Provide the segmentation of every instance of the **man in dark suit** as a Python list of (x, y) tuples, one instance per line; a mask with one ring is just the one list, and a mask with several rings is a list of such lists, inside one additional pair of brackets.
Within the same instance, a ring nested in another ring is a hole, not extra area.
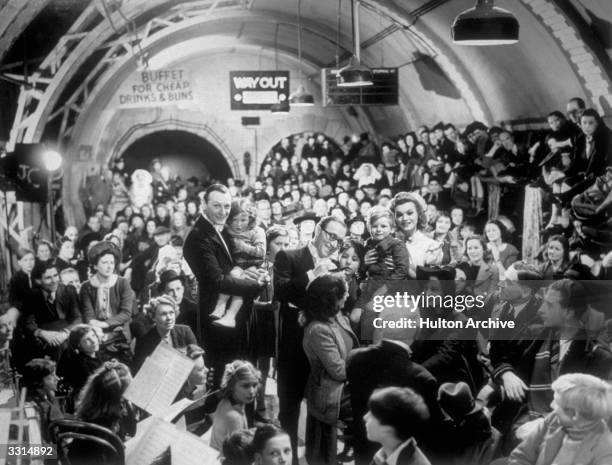
[(214, 184), (207, 189), (203, 197), (202, 214), (187, 237), (183, 249), (185, 258), (198, 281), (199, 289), (199, 309), (202, 333), (202, 340), (207, 351), (208, 365), (214, 369), (214, 388), (219, 387), (225, 364), (244, 355), (245, 323), (247, 312), (239, 312), (236, 328), (231, 328), (214, 326), (209, 316), (215, 308), (220, 293), (245, 297), (245, 306), (250, 304), (250, 300), (257, 295), (266, 280), (268, 274), (255, 274), (252, 279), (241, 279), (230, 276), (230, 272), (234, 265), (232, 257), (233, 244), (229, 235), (224, 227), (230, 212), (232, 199), (228, 188), (220, 184)]
[(438, 385), (437, 381), (431, 373), (420, 365), (411, 361), (409, 346), (402, 342), (383, 338), (378, 344), (354, 350), (349, 356), (347, 367), (347, 374), (353, 417), (354, 456), (356, 465), (367, 465), (378, 448), (377, 444), (367, 440), (367, 435), (363, 418), (368, 409), (367, 403), (370, 396), (376, 389), (390, 386), (409, 387), (423, 397), (425, 403), (435, 419), (439, 419), (439, 410), (436, 396)]
[(154, 323), (154, 327), (149, 330), (144, 336), (136, 339), (132, 369), (133, 374), (136, 374), (148, 356), (154, 352), (159, 343), (163, 342), (176, 349), (183, 349), (191, 344), (197, 345), (196, 337), (188, 326), (176, 324), (176, 313), (178, 306), (175, 300), (171, 296), (164, 295), (154, 299), (144, 308)]
[(278, 358), (278, 377), (279, 421), (291, 438), (294, 464), (298, 463), (297, 452), (297, 437), (300, 408), (309, 371), (309, 364), (302, 347), (303, 329), (298, 323), (298, 312), (305, 308), (307, 287), (310, 282), (320, 275), (336, 270), (338, 266), (330, 259), (338, 250), (347, 230), (346, 225), (337, 218), (329, 216), (321, 219), (316, 227), (313, 239), (304, 247), (294, 250), (280, 251), (276, 256), (274, 266), (274, 296), (280, 303), (280, 326)]
[(71, 328), (80, 323), (81, 319), (76, 291), (73, 287), (60, 284), (58, 270), (53, 260), (36, 263), (31, 275), (33, 280), (36, 285), (25, 297), (20, 318), (18, 336), (14, 342), (20, 348), (13, 351), (15, 358), (23, 359), (24, 364), (33, 358), (49, 356), (57, 360), (61, 346), (67, 338)]

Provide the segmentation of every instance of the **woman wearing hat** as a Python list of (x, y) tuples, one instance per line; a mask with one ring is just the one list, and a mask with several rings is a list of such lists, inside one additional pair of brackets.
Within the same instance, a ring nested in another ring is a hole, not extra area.
[(88, 252), (88, 260), (93, 272), (91, 278), (82, 285), (79, 296), (80, 305), (85, 323), (106, 332), (110, 332), (130, 321), (135, 301), (134, 293), (126, 279), (117, 275), (116, 270), (121, 260), (121, 254), (119, 248), (109, 241), (101, 241), (94, 245)]

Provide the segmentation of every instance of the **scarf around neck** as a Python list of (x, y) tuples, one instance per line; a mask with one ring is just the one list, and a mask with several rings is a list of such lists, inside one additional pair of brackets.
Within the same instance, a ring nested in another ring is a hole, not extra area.
[(96, 306), (95, 307), (96, 318), (102, 320), (106, 320), (112, 316), (110, 305), (110, 288), (116, 284), (118, 280), (118, 275), (112, 274), (106, 282), (102, 283), (96, 273), (90, 280), (91, 285), (97, 290)]

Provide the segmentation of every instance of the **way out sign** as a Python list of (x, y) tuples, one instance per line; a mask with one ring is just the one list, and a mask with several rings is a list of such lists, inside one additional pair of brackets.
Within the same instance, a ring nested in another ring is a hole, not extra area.
[(189, 71), (184, 69), (166, 69), (164, 70), (144, 70), (133, 74), (123, 83), (117, 97), (117, 106), (123, 108), (154, 107), (180, 105), (195, 103), (196, 97)]
[(289, 71), (230, 71), (230, 92), (231, 110), (268, 110), (270, 106), (288, 99), (289, 93)]

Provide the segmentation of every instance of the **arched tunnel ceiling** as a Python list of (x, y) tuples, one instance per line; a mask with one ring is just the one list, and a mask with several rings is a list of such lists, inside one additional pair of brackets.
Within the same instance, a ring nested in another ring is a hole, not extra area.
[[(479, 48), (454, 46), (450, 39), (450, 26), (456, 14), (474, 5), (474, 0), (449, 0), (419, 19), (410, 29), (405, 29), (415, 18), (409, 14), (425, 4), (425, 0), (365, 0), (361, 10), (360, 30), (364, 61), (371, 66), (413, 67), (420, 57), (430, 56), (458, 89), (474, 117), (481, 117), (489, 121), (512, 120), (541, 116), (551, 109), (559, 108), (568, 97), (578, 95), (591, 99), (588, 83), (571, 61), (562, 39), (554, 35), (554, 27), (546, 26), (546, 13), (539, 17), (540, 5), (560, 10), (557, 4), (569, 5), (567, 21), (570, 26), (576, 21), (587, 27), (596, 40), (593, 46), (610, 58), (611, 40), (603, 34), (612, 19), (612, 9), (610, 0), (498, 0), (496, 4), (514, 12), (521, 24), (520, 44), (507, 47)], [(201, 35), (223, 35), (236, 38), (238, 47), (242, 43), (269, 49), (275, 46), (274, 36), (278, 26), (277, 46), (285, 53), (296, 54), (296, 18), (297, 0), (229, 0), (211, 1), (123, 0), (121, 12), (142, 28), (153, 16), (192, 7), (209, 9), (210, 18), (219, 20), (202, 27)], [(115, 35), (103, 13), (102, 0), (87, 2), (80, 0), (0, 0), (0, 65), (7, 64), (6, 57), (18, 56), (13, 48), (18, 46), (28, 25), (57, 8), (65, 13), (52, 26), (54, 31), (79, 32), (85, 24), (90, 32), (77, 37), (78, 43), (69, 45), (72, 55), (46, 112), (47, 117), (70, 93), (65, 88), (77, 72), (83, 77), (95, 63), (95, 57), (104, 43)], [(303, 53), (306, 60), (317, 66), (333, 64), (337, 55), (336, 28), (338, 2), (333, 0), (302, 0)], [(410, 82), (403, 80), (400, 88), (407, 108), (417, 113), (426, 106), (428, 96)], [(341, 12), (340, 56), (351, 48), (350, 1), (342, 0)], [(601, 63), (601, 55), (589, 49), (595, 57), (593, 66), (600, 67), (606, 93), (610, 93), (610, 70)], [(51, 43), (43, 40), (31, 47), (40, 49), (42, 55), (50, 51)], [(116, 12), (113, 16), (115, 28), (123, 25), (122, 19)], [(591, 101), (609, 114), (609, 108), (593, 97)], [(382, 30), (390, 33), (380, 41), (373, 40)], [(29, 49), (28, 57), (39, 57), (38, 50)], [(82, 12), (82, 16), (74, 23), (74, 15)], [(114, 4), (115, 0), (106, 0), (107, 6)]]

